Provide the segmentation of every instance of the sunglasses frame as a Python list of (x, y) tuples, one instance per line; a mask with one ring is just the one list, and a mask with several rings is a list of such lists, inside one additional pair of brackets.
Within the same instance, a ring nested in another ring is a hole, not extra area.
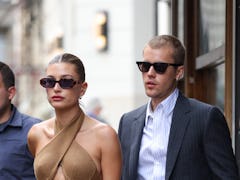
[[(54, 88), (57, 82), (61, 88), (64, 89), (70, 89), (74, 87), (75, 85), (81, 83), (78, 81), (76, 81), (73, 79), (62, 78), (59, 80), (58, 81), (53, 78), (49, 78), (48, 77), (40, 79), (40, 85), (45, 88)], [(67, 85), (65, 84), (64, 86), (64, 83), (67, 83)], [(49, 83), (48, 84), (48, 85), (45, 84)]]
[[(172, 66), (176, 67), (184, 65), (182, 64), (168, 63), (162, 62), (158, 62), (152, 63), (144, 61), (137, 61), (136, 64), (137, 64), (140, 71), (143, 72), (148, 72), (151, 66), (153, 66), (154, 70), (159, 74), (164, 74), (166, 71), (168, 66)], [(140, 67), (142, 66), (146, 66), (144, 68)], [(145, 69), (147, 70), (144, 70)]]

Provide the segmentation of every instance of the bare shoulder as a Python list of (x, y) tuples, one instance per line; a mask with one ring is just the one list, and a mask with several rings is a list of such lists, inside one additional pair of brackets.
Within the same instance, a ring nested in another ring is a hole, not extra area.
[(37, 152), (39, 147), (48, 139), (53, 136), (53, 129), (54, 119), (49, 119), (33, 125), (29, 131), (28, 134), (28, 145), (29, 149), (33, 156), (35, 156), (36, 152)]
[[(102, 168), (106, 170), (102, 170), (106, 172), (107, 172), (108, 175), (114, 171), (113, 169), (117, 170), (118, 174), (120, 174), (119, 170), (121, 169), (122, 156), (121, 155), (121, 148), (120, 144), (119, 139), (116, 132), (114, 128), (109, 125), (102, 123), (95, 126), (95, 131), (94, 131), (97, 138), (97, 143), (101, 150), (101, 154)], [(111, 169), (112, 172), (110, 172), (107, 170), (105, 169)], [(113, 175), (116, 176), (116, 175), (117, 174)], [(113, 162), (114, 160), (114, 164)]]
[(82, 137), (92, 138), (92, 143), (94, 142), (100, 146), (101, 147), (111, 146), (113, 144), (118, 143), (118, 137), (116, 132), (110, 125), (106, 124), (94, 119), (87, 117), (86, 117), (81, 129), (81, 137)]
[(97, 134), (98, 135), (101, 137), (105, 138), (111, 136), (115, 136), (116, 134), (116, 132), (110, 125), (102, 123), (99, 123), (99, 124), (95, 126), (95, 131)]
[(82, 129), (83, 131), (88, 130), (92, 131), (98, 135), (108, 135), (109, 133), (113, 133), (113, 134), (117, 132), (109, 125), (105, 123), (99, 121), (90, 117), (85, 117), (85, 124), (83, 124)]
[(40, 139), (47, 136), (51, 136), (52, 132), (53, 134), (53, 129), (54, 119), (52, 118), (47, 120), (46, 120), (39, 123), (33, 125), (29, 131), (28, 135), (28, 139), (31, 140), (37, 141), (35, 140)]
[(116, 132), (114, 128), (107, 124), (101, 123), (97, 124), (94, 128), (94, 132), (96, 136), (97, 138), (98, 136), (99, 143), (100, 141), (102, 145), (106, 147), (107, 145), (107, 144), (111, 146), (113, 144), (119, 143), (118, 142), (118, 137)]

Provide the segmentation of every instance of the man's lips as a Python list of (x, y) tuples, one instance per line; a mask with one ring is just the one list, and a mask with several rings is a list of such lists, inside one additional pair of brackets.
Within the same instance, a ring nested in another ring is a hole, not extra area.
[(152, 88), (157, 84), (153, 83), (155, 82), (149, 81), (145, 83), (146, 85), (146, 87), (151, 88)]

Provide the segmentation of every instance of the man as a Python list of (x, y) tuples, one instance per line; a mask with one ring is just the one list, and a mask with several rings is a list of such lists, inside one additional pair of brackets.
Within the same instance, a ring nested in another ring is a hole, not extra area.
[(15, 78), (13, 72), (9, 67), (9, 66), (2, 62), (0, 62), (0, 180), (34, 180), (35, 178), (33, 168), (33, 158), (28, 150), (27, 145), (27, 134), (32, 125), (36, 123), (40, 122), (40, 120), (21, 113), (15, 107), (11, 102), (14, 97), (16, 92), (15, 85)]
[(103, 106), (99, 98), (95, 97), (91, 99), (90, 99), (87, 105), (87, 115), (101, 122), (106, 123), (107, 123), (105, 119), (102, 116), (101, 118), (101, 114), (103, 107)]
[(177, 38), (167, 35), (155, 36), (143, 49), (143, 61), (137, 63), (142, 75), (146, 94), (150, 99), (147, 104), (122, 116), (119, 125), (119, 136), (121, 143), (123, 155), (123, 165), (122, 180), (129, 180), (210, 180), (214, 179), (231, 180), (237, 180), (238, 176), (237, 167), (231, 144), (230, 134), (224, 116), (218, 108), (193, 99), (186, 98), (177, 88), (177, 81), (183, 77), (184, 71), (185, 48)]

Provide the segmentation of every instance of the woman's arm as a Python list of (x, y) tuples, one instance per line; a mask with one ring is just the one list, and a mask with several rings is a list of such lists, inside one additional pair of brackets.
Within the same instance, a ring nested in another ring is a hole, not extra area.
[(28, 144), (28, 148), (33, 157), (35, 157), (36, 148), (37, 142), (37, 138), (38, 134), (36, 133), (38, 128), (35, 127), (38, 125), (33, 125), (29, 131), (28, 134), (27, 140)]
[(122, 164), (122, 154), (119, 140), (117, 135), (114, 129), (109, 126), (105, 126), (103, 129), (101, 139), (101, 166), (103, 178), (103, 180), (120, 180), (121, 176)]

